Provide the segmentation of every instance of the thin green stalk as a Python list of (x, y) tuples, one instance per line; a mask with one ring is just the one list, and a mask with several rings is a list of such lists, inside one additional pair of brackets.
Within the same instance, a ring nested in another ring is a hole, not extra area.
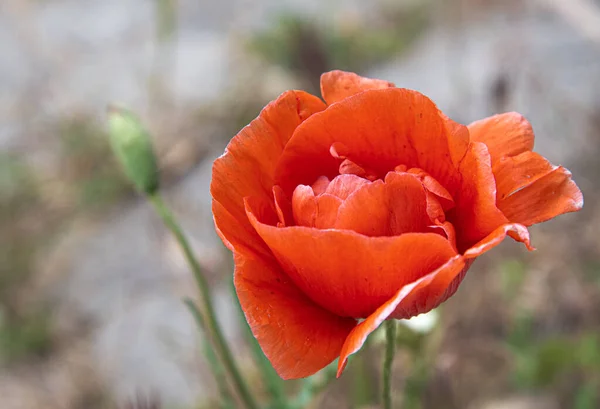
[(366, 375), (367, 360), (363, 349), (362, 353), (356, 356), (354, 362), (354, 369), (351, 373), (352, 377), (350, 378), (352, 382), (351, 392), (352, 400), (352, 408), (359, 408), (371, 402), (369, 394), (369, 387)]
[(439, 355), (439, 349), (442, 342), (444, 333), (442, 328), (437, 326), (429, 335), (419, 335), (416, 344), (408, 347), (411, 352), (412, 360), (412, 366), (410, 372), (407, 376), (404, 388), (403, 399), (403, 409), (419, 409), (423, 407), (423, 398), (431, 372), (435, 366), (435, 362)]
[(232, 397), (228, 388), (227, 383), (226, 376), (224, 372), (224, 368), (218, 360), (213, 348), (208, 338), (209, 337), (205, 321), (197, 306), (192, 299), (186, 298), (184, 301), (190, 312), (194, 318), (198, 327), (204, 335), (205, 341), (203, 344), (203, 351), (216, 382), (221, 398), (221, 409), (233, 409), (233, 404)]
[(391, 381), (391, 369), (395, 353), (396, 337), (396, 320), (388, 320), (385, 322), (386, 340), (385, 355), (383, 369), (383, 389), (382, 400), (384, 409), (392, 409)]
[(182, 230), (171, 212), (158, 193), (147, 196), (155, 209), (165, 224), (173, 234), (184, 253), (185, 257), (191, 268), (201, 296), (201, 300), (206, 317), (206, 327), (210, 332), (211, 338), (220, 356), (224, 366), (231, 377), (234, 385), (239, 395), (247, 409), (259, 409), (251, 393), (236, 364), (231, 351), (223, 334), (223, 332), (216, 318), (209, 286), (203, 274), (200, 266)]

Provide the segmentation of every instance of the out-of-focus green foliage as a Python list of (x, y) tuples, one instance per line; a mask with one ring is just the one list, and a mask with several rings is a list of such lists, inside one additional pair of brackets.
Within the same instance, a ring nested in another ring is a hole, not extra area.
[(529, 315), (523, 314), (515, 320), (513, 331), (508, 340), (508, 345), (514, 356), (515, 368), (513, 375), (516, 388), (527, 390), (545, 388), (556, 389), (561, 382), (570, 379), (581, 379), (581, 385), (574, 397), (573, 408), (581, 408), (596, 407), (598, 397), (595, 391), (600, 387), (600, 332), (568, 335), (559, 335), (537, 340), (533, 331), (534, 319)]
[(500, 267), (500, 271), (501, 277), (500, 277), (503, 294), (508, 301), (512, 301), (521, 287), (526, 276), (526, 266), (522, 261), (515, 259), (509, 259), (504, 261)]
[(168, 40), (174, 36), (177, 28), (177, 0), (155, 0), (156, 6), (155, 11), (156, 31), (157, 39), (159, 42)]
[[(33, 273), (37, 255), (53, 238), (65, 219), (79, 211), (100, 210), (117, 201), (132, 189), (115, 165), (105, 133), (91, 121), (84, 119), (70, 119), (57, 124), (59, 165), (56, 175), (37, 175), (35, 169), (24, 157), (5, 153), (0, 155), (0, 252), (0, 341), (0, 357), (5, 362), (11, 363), (33, 356), (42, 356), (49, 351), (52, 345), (49, 316), (42, 311), (42, 306), (34, 306), (23, 312), (20, 303), (20, 297), (25, 290)], [(43, 188), (50, 178), (58, 179), (69, 188), (65, 191)], [(63, 203), (61, 210), (53, 209), (50, 203), (56, 199), (47, 194), (65, 196), (58, 199)]]
[(51, 339), (50, 322), (46, 313), (42, 312), (35, 312), (35, 313), (19, 317), (19, 320), (14, 320), (4, 322), (0, 318), (0, 360), (8, 363), (27, 358), (31, 356), (42, 357), (46, 355), (51, 349), (52, 343)]
[(9, 154), (1, 154), (0, 159), (0, 223), (2, 227), (0, 234), (0, 301), (10, 297), (14, 285), (26, 278), (31, 262), (31, 253), (35, 244), (30, 238), (27, 229), (27, 222), (26, 217), (28, 212), (32, 211), (39, 202), (39, 193), (37, 184), (34, 177), (25, 161)]
[(41, 244), (41, 239), (35, 232), (36, 219), (41, 200), (38, 184), (30, 168), (25, 161), (9, 154), (1, 154), (0, 159), (0, 233), (0, 360), (8, 363), (32, 355), (40, 356), (48, 352), (51, 343), (47, 315), (35, 311), (26, 313), (18, 310), (18, 299), (21, 287), (30, 277), (36, 249)]
[(248, 41), (249, 49), (268, 62), (282, 67), (296, 73), (310, 82), (318, 79), (321, 73), (334, 69), (338, 69), (359, 72), (401, 53), (408, 48), (427, 26), (428, 18), (428, 9), (426, 4), (418, 4), (408, 8), (380, 10), (378, 17), (367, 22), (341, 21), (338, 25), (323, 27), (312, 21), (296, 15), (282, 15), (266, 30), (257, 34)]
[(93, 209), (99, 210), (115, 202), (131, 191), (130, 185), (116, 164), (109, 145), (106, 134), (101, 128), (91, 121), (82, 118), (66, 121), (59, 126), (62, 155), (64, 159), (65, 167), (63, 171), (70, 184), (75, 188), (77, 205), (80, 210)]

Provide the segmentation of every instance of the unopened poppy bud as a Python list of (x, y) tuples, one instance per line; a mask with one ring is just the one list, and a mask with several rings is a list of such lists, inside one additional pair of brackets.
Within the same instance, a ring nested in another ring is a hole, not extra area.
[(113, 151), (122, 165), (127, 176), (134, 185), (138, 191), (150, 195), (156, 192), (159, 184), (158, 179), (158, 169), (156, 160), (149, 135), (140, 122), (133, 114), (123, 109), (111, 106), (108, 110), (108, 115), (110, 142)]

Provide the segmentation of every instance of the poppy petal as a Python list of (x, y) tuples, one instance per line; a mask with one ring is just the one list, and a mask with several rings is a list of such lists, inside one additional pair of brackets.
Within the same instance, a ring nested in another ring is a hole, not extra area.
[(313, 190), (310, 186), (300, 185), (294, 191), (292, 201), (293, 217), (296, 225), (313, 227), (315, 223), (317, 212), (317, 204), (316, 197)]
[(393, 83), (387, 81), (362, 77), (354, 73), (336, 70), (321, 74), (320, 84), (322, 97), (328, 105), (335, 103), (355, 94), (368, 90), (395, 87)]
[(458, 253), (456, 242), (456, 232), (454, 226), (450, 222), (444, 221), (446, 222), (441, 222), (438, 220), (436, 220), (434, 225), (429, 227), (434, 230), (432, 231), (439, 230), (443, 231), (455, 251)]
[(215, 223), (216, 231), (219, 236), (227, 248), (233, 252), (244, 254), (251, 254), (270, 255), (271, 253), (269, 249), (252, 226), (248, 223), (239, 223), (226, 208), (214, 199), (212, 202), (212, 210)]
[(319, 229), (326, 229), (331, 228), (335, 225), (337, 218), (339, 208), (342, 204), (342, 200), (335, 196), (328, 194), (324, 194), (317, 197), (317, 213), (314, 226), (310, 226)]
[[(300, 184), (311, 185), (319, 176), (336, 177), (343, 157), (349, 159), (364, 169), (375, 172), (381, 179), (398, 165), (404, 165), (408, 168), (421, 168), (441, 183), (453, 196), (459, 187), (460, 176), (453, 161), (453, 154), (450, 144), (454, 143), (444, 121), (434, 103), (422, 94), (406, 89), (389, 88), (362, 92), (330, 106), (326, 110), (312, 116), (298, 127), (286, 147), (277, 168), (275, 179), (289, 195)], [(344, 148), (344, 152), (335, 157), (330, 153), (332, 145), (336, 150), (340, 146)]]
[(286, 226), (293, 225), (292, 204), (283, 191), (280, 186), (275, 185), (272, 190), (273, 194), (275, 207), (279, 221), (279, 225), (283, 227)]
[(351, 195), (339, 208), (335, 229), (345, 229), (369, 236), (395, 236), (410, 232), (425, 232), (433, 220), (429, 219), (426, 192), (422, 184), (415, 176), (405, 173), (389, 172), (384, 182), (379, 180), (362, 187)]
[(534, 152), (528, 151), (512, 157), (505, 157), (499, 160), (493, 167), (493, 171), (497, 187), (497, 202), (499, 204), (510, 195), (528, 186), (557, 168), (542, 156)]
[(267, 357), (280, 377), (284, 379), (292, 379), (310, 376), (327, 365), (336, 358), (347, 335), (356, 324), (355, 319), (339, 317), (319, 307), (302, 294), (282, 271), (275, 260), (267, 258), (259, 258), (236, 255), (234, 281), (239, 300), (253, 334)]
[(357, 325), (349, 334), (343, 345), (338, 363), (338, 369), (337, 376), (340, 376), (345, 367), (348, 357), (358, 351), (362, 346), (366, 340), (369, 334), (379, 327), (383, 321), (389, 318), (397, 309), (402, 309), (403, 305), (412, 305), (424, 290), (434, 287), (444, 290), (459, 276), (465, 267), (465, 261), (463, 257), (459, 255), (452, 258), (432, 272), (410, 283), (406, 284), (396, 291), (394, 295), (384, 303), (363, 321)]
[(352, 231), (332, 229), (322, 230), (298, 226), (279, 228), (262, 222), (261, 217), (265, 204), (254, 198), (247, 198), (246, 203), (249, 219), (259, 234), (269, 247), (286, 273), (298, 287), (311, 299), (319, 305), (340, 316), (359, 318), (367, 316), (392, 296), (395, 290), (434, 270), (456, 254), (448, 240), (444, 237), (435, 233), (409, 233), (392, 237), (368, 237)]
[[(247, 232), (252, 231), (245, 214), (243, 198), (249, 196), (272, 197), (273, 177), (276, 164), (286, 144), (299, 124), (315, 113), (326, 108), (325, 104), (318, 98), (302, 91), (288, 91), (266, 106), (258, 117), (236, 135), (229, 144), (224, 154), (214, 162), (210, 191), (213, 199), (221, 205), (223, 209), (218, 208), (214, 215), (216, 227), (220, 230), (232, 249), (251, 247), (256, 241), (256, 236)], [(221, 217), (225, 208), (231, 217)]]
[(450, 194), (437, 180), (432, 177), (426, 172), (421, 169), (414, 168), (407, 171), (407, 172), (416, 176), (427, 190), (434, 195), (435, 195), (439, 202), (442, 206), (444, 211), (446, 211), (454, 207), (454, 200)]
[(312, 187), (315, 195), (319, 195), (325, 193), (326, 190), (330, 183), (330, 179), (324, 176), (320, 176), (312, 185)]
[(470, 136), (468, 128), (465, 126), (452, 120), (440, 111), (439, 113), (444, 123), (448, 134), (450, 151), (454, 164), (458, 165), (465, 155), (470, 141)]
[(459, 233), (457, 247), (462, 252), (488, 235), (498, 227), (509, 222), (496, 205), (496, 186), (490, 163), (490, 158), (485, 143), (474, 142), (470, 144), (466, 154), (460, 164), (459, 170), (462, 175), (461, 186), (458, 194), (454, 196), (456, 207), (448, 212), (447, 216)]
[(499, 207), (510, 221), (528, 226), (548, 220), (564, 213), (579, 211), (583, 206), (583, 196), (580, 190), (571, 178), (571, 173), (563, 167), (557, 167), (556, 169), (527, 186), (507, 197), (499, 203)]
[(353, 193), (369, 183), (369, 181), (361, 177), (351, 174), (344, 174), (338, 176), (333, 179), (326, 189), (324, 193), (330, 194), (339, 198), (342, 200), (346, 200)]
[(293, 215), (296, 225), (310, 227), (315, 227), (320, 229), (333, 227), (336, 221), (339, 207), (342, 203), (342, 199), (327, 193), (317, 196), (313, 193), (312, 187), (301, 185), (295, 189), (292, 201)]
[(514, 156), (527, 151), (532, 151), (534, 144), (534, 133), (531, 125), (521, 114), (514, 112), (510, 112), (492, 116), (472, 123), (468, 125), (471, 141), (482, 142), (487, 145), (493, 165), (501, 158), (507, 156)]
[(526, 227), (517, 223), (510, 223), (499, 227), (485, 238), (473, 246), (464, 253), (464, 257), (468, 259), (474, 258), (479, 256), (490, 250), (502, 242), (507, 235), (509, 235), (514, 239), (520, 242), (523, 242), (530, 251), (534, 250), (530, 243), (529, 233)]

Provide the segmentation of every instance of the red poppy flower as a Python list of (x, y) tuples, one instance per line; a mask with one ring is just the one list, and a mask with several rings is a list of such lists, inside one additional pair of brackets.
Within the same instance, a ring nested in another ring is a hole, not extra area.
[(424, 94), (395, 87), (389, 82), (364, 78), (352, 73), (333, 71), (321, 76), (321, 90), (324, 101), (303, 91), (288, 91), (265, 107), (262, 112), (231, 141), (224, 155), (214, 162), (211, 188), (215, 225), (222, 240), (234, 252), (236, 291), (253, 333), (279, 375), (285, 379), (309, 376), (339, 357), (339, 375), (349, 356), (359, 350), (368, 335), (387, 319), (405, 319), (431, 310), (454, 294), (474, 259), (500, 243), (508, 235), (530, 248), (527, 226), (582, 208), (583, 197), (567, 169), (551, 165), (545, 158), (533, 152), (534, 135), (530, 124), (518, 113), (506, 113), (478, 121), (466, 127), (450, 120)]

